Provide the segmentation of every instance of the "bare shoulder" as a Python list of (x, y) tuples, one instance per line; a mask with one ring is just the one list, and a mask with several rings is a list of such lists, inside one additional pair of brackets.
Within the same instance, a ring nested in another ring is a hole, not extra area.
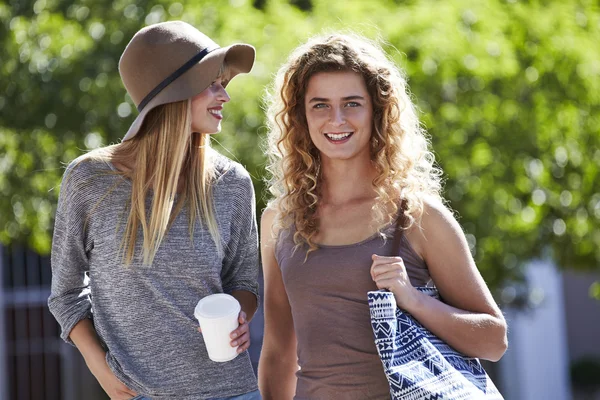
[(422, 199), (423, 203), (422, 213), (414, 216), (415, 220), (414, 224), (407, 230), (406, 236), (413, 247), (422, 258), (426, 258), (427, 249), (433, 246), (432, 244), (437, 243), (441, 240), (446, 240), (452, 237), (457, 238), (464, 236), (462, 230), (451, 209), (445, 205), (442, 199), (431, 196), (427, 196)]
[(261, 241), (263, 246), (270, 245), (274, 244), (276, 240), (275, 227), (275, 219), (277, 215), (277, 211), (272, 207), (267, 207), (263, 212), (261, 218)]
[(452, 211), (445, 205), (441, 199), (428, 196), (423, 199), (423, 212), (420, 219), (420, 224), (424, 230), (430, 230), (443, 227), (450, 228), (455, 226), (459, 227), (458, 223)]
[(263, 210), (263, 212), (261, 218), (261, 227), (267, 227), (271, 228), (273, 225), (275, 218), (276, 214), (276, 210), (272, 207), (268, 207)]

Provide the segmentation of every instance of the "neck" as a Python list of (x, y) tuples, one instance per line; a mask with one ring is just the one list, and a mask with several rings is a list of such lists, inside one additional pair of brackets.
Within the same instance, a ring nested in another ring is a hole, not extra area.
[(323, 180), (322, 187), (322, 199), (324, 204), (335, 205), (342, 205), (353, 202), (358, 199), (375, 198), (376, 194), (372, 186), (372, 182), (376, 175), (376, 170), (369, 159), (363, 160), (333, 160), (322, 157), (321, 166), (321, 176)]

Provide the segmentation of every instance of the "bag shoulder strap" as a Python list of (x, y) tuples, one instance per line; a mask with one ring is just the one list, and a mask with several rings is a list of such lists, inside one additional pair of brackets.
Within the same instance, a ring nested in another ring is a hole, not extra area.
[(404, 229), (403, 225), (407, 218), (405, 214), (407, 208), (406, 201), (402, 200), (399, 207), (398, 214), (397, 213), (393, 234), (393, 242), (392, 240), (394, 250), (399, 249), (401, 245), (402, 237), (404, 234)]
[[(398, 251), (402, 245), (402, 238), (405, 234), (404, 223), (407, 218), (405, 214), (406, 208), (406, 202), (407, 201), (403, 200), (400, 207), (397, 218), (395, 222), (395, 228), (393, 232), (393, 239), (392, 241), (394, 252)], [(439, 298), (435, 285), (430, 278), (429, 285), (416, 288), (431, 296)]]

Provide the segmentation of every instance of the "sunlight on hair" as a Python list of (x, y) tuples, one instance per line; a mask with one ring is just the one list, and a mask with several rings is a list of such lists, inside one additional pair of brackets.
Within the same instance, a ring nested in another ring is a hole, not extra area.
[(441, 171), (435, 164), (433, 155), (430, 151), (428, 138), (418, 119), (415, 108), (411, 100), (406, 81), (398, 67), (387, 57), (379, 44), (356, 34), (329, 34), (315, 37), (293, 51), (287, 61), (278, 71), (274, 84), (267, 92), (266, 98), (268, 123), (267, 146), (269, 161), (267, 169), (271, 175), (268, 181), (269, 189), (273, 197), (268, 206), (276, 210), (277, 216), (274, 226), (274, 235), (280, 229), (295, 225), (294, 241), (297, 248), (307, 243), (309, 253), (318, 247), (312, 240), (318, 232), (319, 223), (316, 214), (320, 189), (318, 151), (310, 139), (305, 117), (304, 98), (309, 79), (317, 72), (352, 71), (360, 74), (364, 79), (373, 104), (374, 127), (371, 139), (371, 158), (377, 170), (377, 175), (373, 183), (377, 196), (372, 212), (374, 224), (379, 230), (392, 221), (402, 206), (407, 221), (404, 228), (411, 226), (422, 211), (424, 195), (440, 198), (441, 182)]
[[(171, 224), (187, 201), (189, 209), (189, 225), (190, 241), (192, 241), (196, 222), (205, 223), (221, 255), (223, 247), (217, 224), (212, 197), (212, 183), (214, 179), (209, 134), (191, 134), (191, 100), (186, 100), (159, 106), (149, 112), (139, 133), (132, 139), (110, 146), (91, 151), (80, 158), (79, 163), (89, 159), (106, 161), (113, 164), (128, 166), (133, 165), (132, 169), (115, 172), (132, 182), (131, 204), (124, 229), (121, 251), (125, 265), (130, 265), (135, 257), (141, 257), (143, 264), (151, 265), (157, 251)], [(142, 233), (142, 255), (134, 254), (140, 226)], [(149, 215), (147, 215), (146, 200), (150, 194), (152, 198)]]

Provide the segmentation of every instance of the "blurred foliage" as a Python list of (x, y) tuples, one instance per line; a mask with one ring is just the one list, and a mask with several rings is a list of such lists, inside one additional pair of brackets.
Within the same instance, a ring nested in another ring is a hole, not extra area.
[(466, 232), (471, 249), (488, 283), (495, 289), (521, 276), (522, 263), (533, 258), (550, 258), (567, 268), (598, 269), (600, 262), (600, 78), (600, 12), (594, 0), (537, 1), (393, 0), (350, 1), (326, 0), (247, 0), (174, 2), (161, 0), (10, 0), (0, 5), (0, 238), (1, 242), (24, 241), (41, 253), (48, 252), (58, 188), (64, 165), (87, 149), (119, 141), (135, 116), (135, 108), (124, 90), (117, 71), (118, 60), (128, 40), (145, 24), (180, 18), (191, 23), (222, 45), (243, 41), (257, 46), (257, 61), (252, 74), (236, 78), (228, 88), (233, 101), (227, 105), (222, 134), (215, 136), (222, 151), (247, 167), (256, 182), (259, 213), (265, 202), (264, 171), (265, 157), (259, 146), (265, 132), (261, 98), (265, 88), (291, 49), (322, 30), (352, 30), (386, 41), (385, 49), (407, 73), (414, 98), (420, 108), (438, 160), (447, 175), (446, 195)]
[(589, 295), (590, 297), (600, 301), (600, 282), (597, 281), (597, 282), (592, 283), (589, 289)]

